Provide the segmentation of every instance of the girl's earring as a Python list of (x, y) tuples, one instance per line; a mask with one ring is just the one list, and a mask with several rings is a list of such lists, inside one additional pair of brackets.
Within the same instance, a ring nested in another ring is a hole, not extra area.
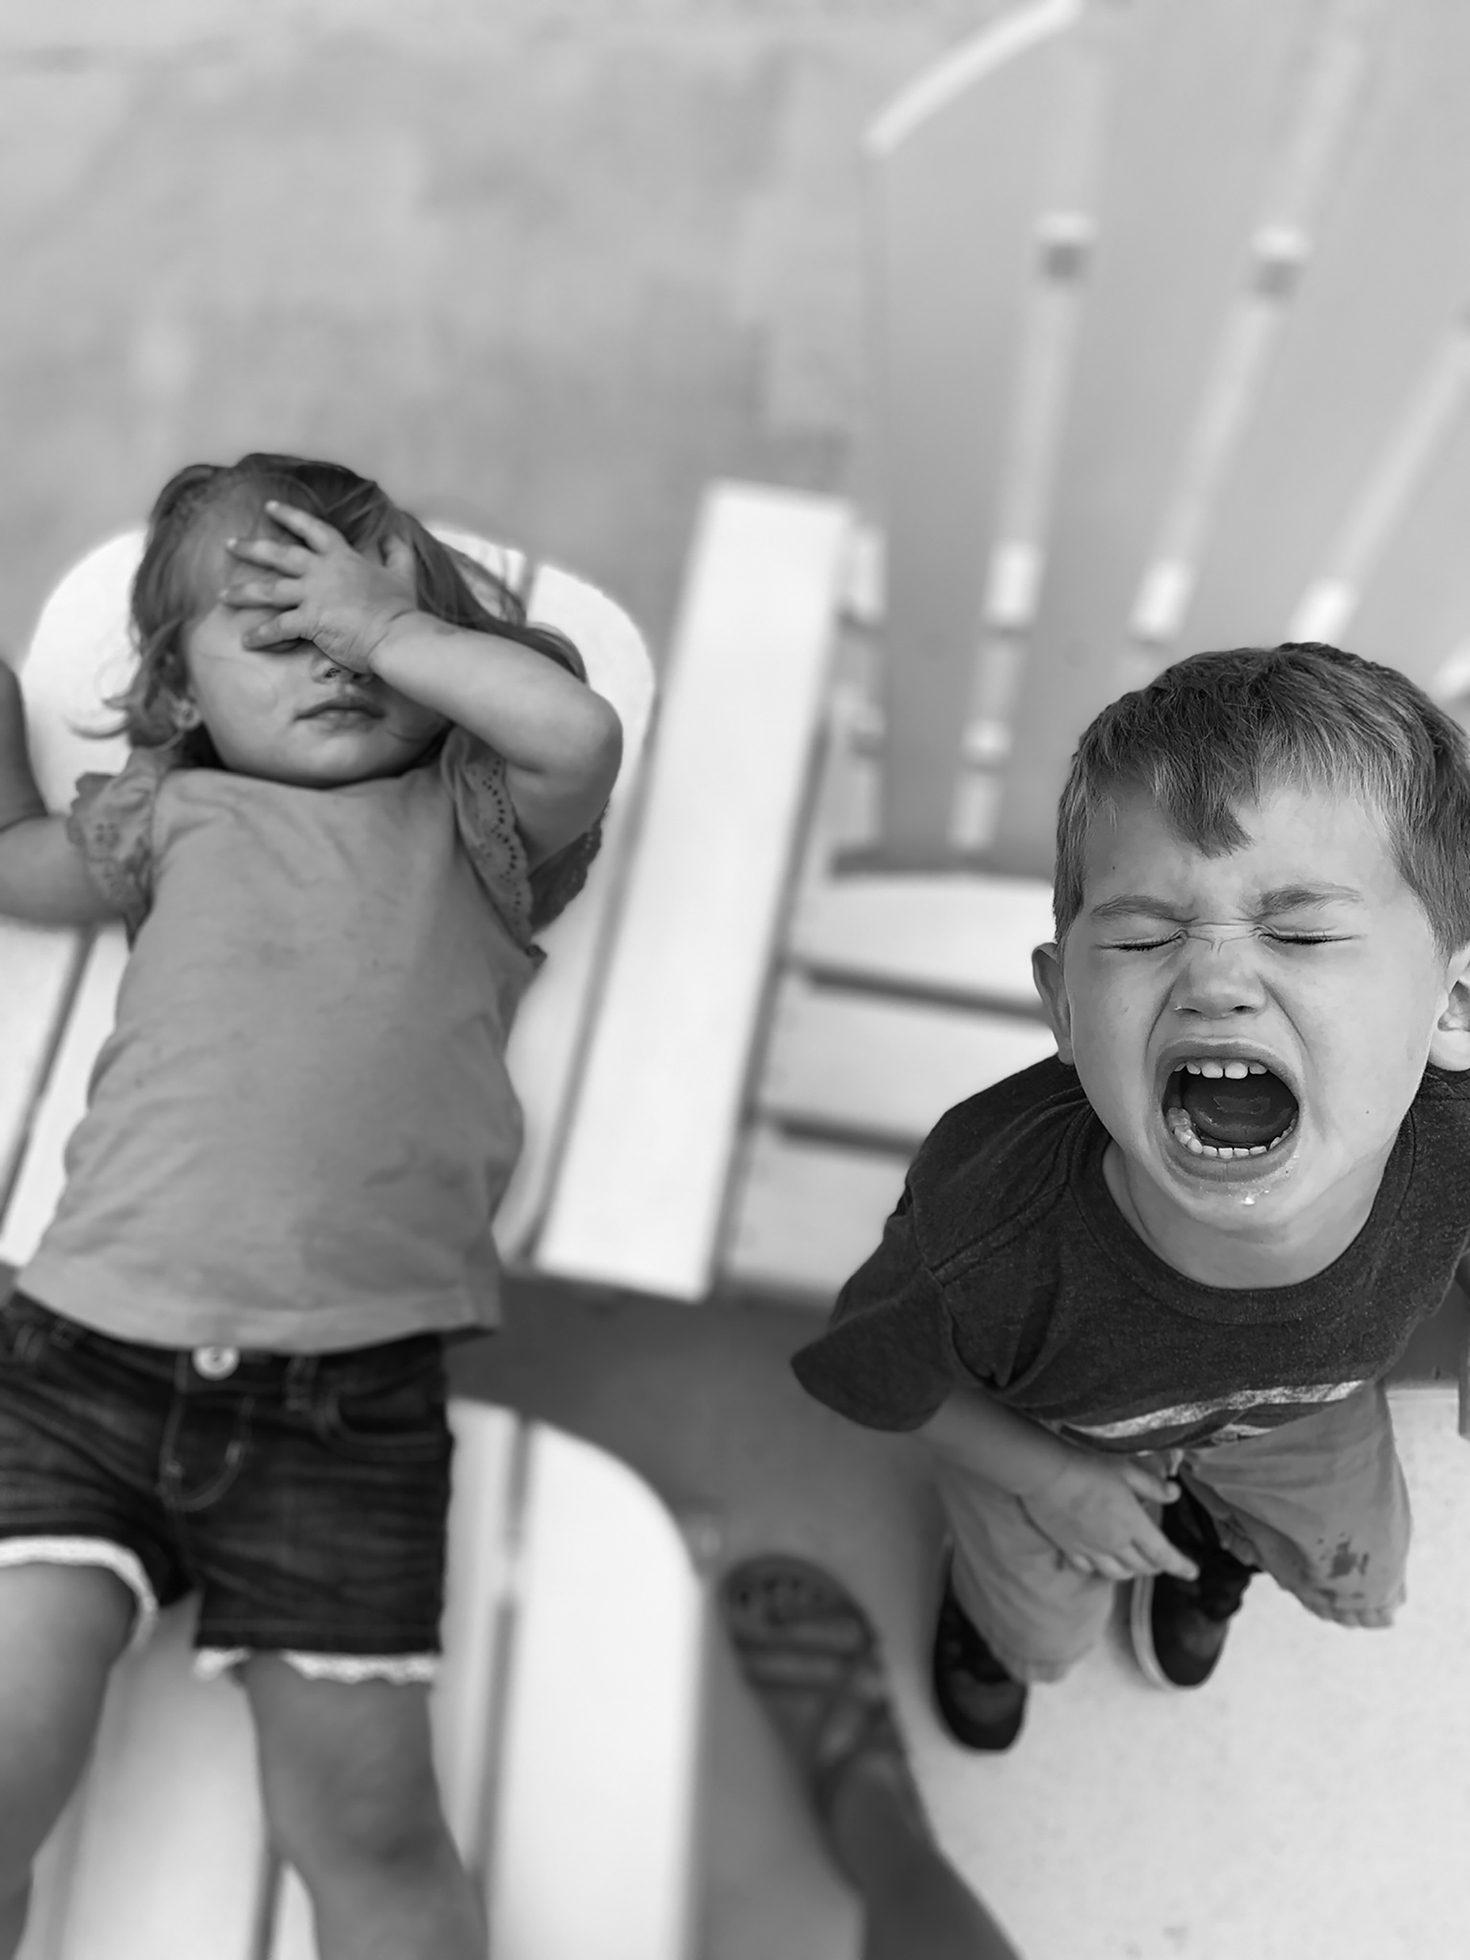
[(202, 716), (196, 703), (190, 697), (171, 696), (171, 713), (176, 733), (182, 735), (198, 727), (202, 721)]

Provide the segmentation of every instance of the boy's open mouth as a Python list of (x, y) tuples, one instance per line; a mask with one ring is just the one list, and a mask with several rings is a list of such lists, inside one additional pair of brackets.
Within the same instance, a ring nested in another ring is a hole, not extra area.
[(1224, 1160), (1267, 1156), (1292, 1134), (1298, 1118), (1298, 1101), (1285, 1082), (1260, 1062), (1202, 1057), (1181, 1061), (1168, 1076), (1163, 1099), (1163, 1116), (1172, 1136), (1193, 1155)]

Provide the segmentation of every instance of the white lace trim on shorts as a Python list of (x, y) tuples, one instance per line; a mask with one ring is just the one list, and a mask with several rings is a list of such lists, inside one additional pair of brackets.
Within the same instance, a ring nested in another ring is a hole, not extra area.
[(159, 1605), (141, 1561), (134, 1552), (107, 1540), (84, 1537), (31, 1535), (0, 1539), (0, 1567), (36, 1563), (101, 1567), (113, 1571), (132, 1591), (137, 1601), (138, 1610), (127, 1652), (137, 1652), (146, 1645), (158, 1620)]
[[(434, 1682), (439, 1668), (439, 1656), (432, 1654), (378, 1656), (364, 1655), (342, 1655), (280, 1650), (280, 1657), (308, 1679), (327, 1679), (350, 1684), (382, 1679), (399, 1685)], [(253, 1650), (244, 1646), (231, 1648), (200, 1648), (195, 1651), (192, 1670), (196, 1679), (213, 1681), (251, 1657)]]

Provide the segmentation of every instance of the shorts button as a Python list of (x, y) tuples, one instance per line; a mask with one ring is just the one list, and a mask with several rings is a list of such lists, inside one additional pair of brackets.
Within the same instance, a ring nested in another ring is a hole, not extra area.
[(239, 1351), (232, 1347), (224, 1346), (204, 1346), (194, 1350), (191, 1357), (195, 1368), (203, 1376), (209, 1379), (224, 1379), (233, 1373), (239, 1364)]

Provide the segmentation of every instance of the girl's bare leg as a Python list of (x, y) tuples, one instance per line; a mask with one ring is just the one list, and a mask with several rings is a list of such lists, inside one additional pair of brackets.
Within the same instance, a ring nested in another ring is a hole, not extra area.
[(431, 1756), (426, 1687), (370, 1681), (352, 1684), (306, 1678), (279, 1656), (261, 1653), (244, 1664), (242, 1672), (256, 1721), (265, 1810), (273, 1841), (303, 1879), (312, 1899), (320, 1960), (485, 1960), (487, 1937), (480, 1905), (444, 1822)]
[(32, 1864), (80, 1778), (94, 1738), (111, 1667), (126, 1646), (136, 1610), (134, 1596), (120, 1578), (106, 1568), (35, 1563), (0, 1568), (0, 1960), (11, 1960), (19, 1945), (29, 1904)]

